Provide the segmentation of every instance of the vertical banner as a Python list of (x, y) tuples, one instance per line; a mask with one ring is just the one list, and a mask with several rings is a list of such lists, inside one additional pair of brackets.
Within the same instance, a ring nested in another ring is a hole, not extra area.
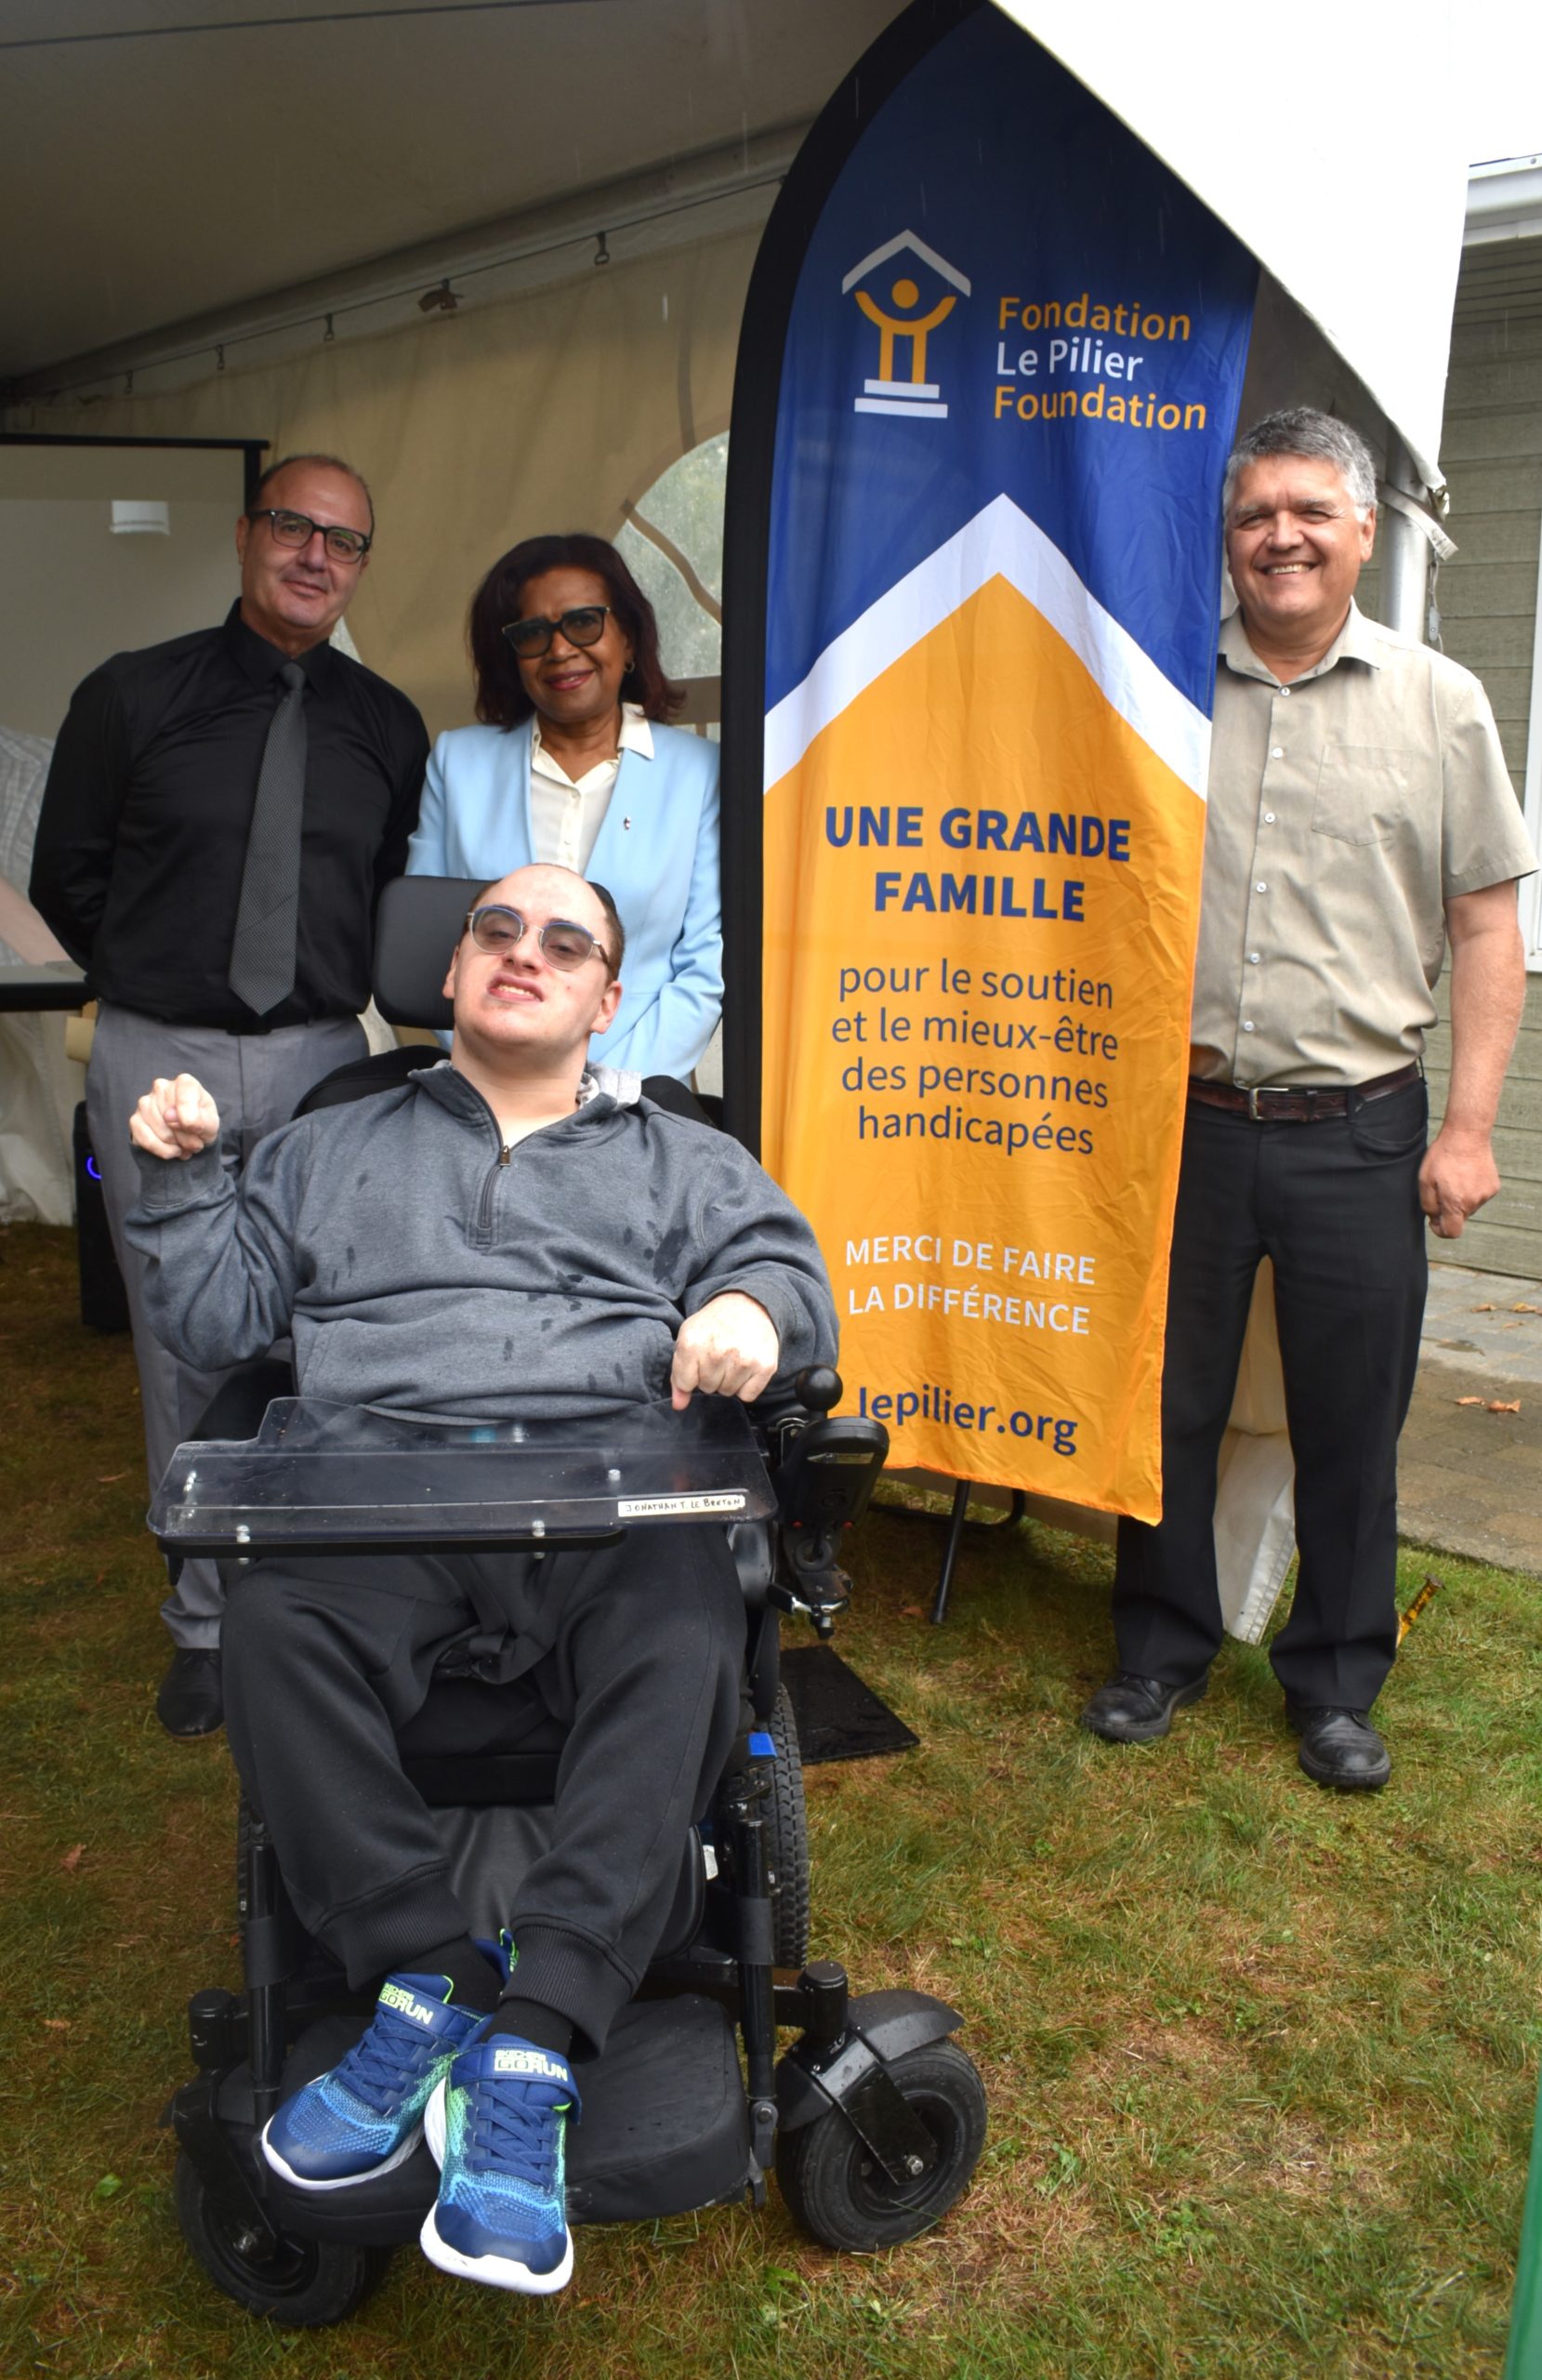
[(856, 70), (811, 132), (772, 216), (746, 304), (729, 458), (724, 756), (731, 1120), (812, 1219), (834, 1276), (850, 1403), (889, 1423), (896, 1460), (1153, 1519), (1160, 1514), (1159, 1392), (1168, 1240), (1180, 1144), (1220, 575), (1219, 497), (1244, 371), (1257, 268), (1248, 253), (1141, 143), (1015, 24), (989, 5), (916, 0)]

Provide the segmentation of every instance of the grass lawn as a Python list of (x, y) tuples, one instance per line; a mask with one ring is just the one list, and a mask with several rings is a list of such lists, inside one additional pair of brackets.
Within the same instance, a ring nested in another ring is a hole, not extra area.
[[(1365, 1800), (1324, 1794), (1300, 1777), (1264, 1656), (1235, 1646), (1166, 1745), (1121, 1753), (1079, 1733), (1074, 1715), (1107, 1664), (1106, 1553), (1032, 1526), (969, 1537), (945, 1630), (924, 1620), (942, 1531), (878, 1511), (859, 1538), (856, 1602), (839, 1647), (924, 1739), (907, 1757), (811, 1773), (816, 1949), (845, 1961), (858, 1988), (915, 1981), (957, 2004), (990, 2095), (993, 2131), (973, 2192), (936, 2233), (885, 2260), (837, 2260), (796, 2235), (780, 2205), (579, 2235), (575, 2282), (548, 2305), (453, 2284), (407, 2250), (351, 2327), (305, 2335), (266, 2330), (217, 2295), (186, 2256), (172, 2215), (164, 2101), (190, 2070), (182, 2010), (195, 1988), (237, 1981), (231, 1896), (234, 1787), (223, 1740), (177, 1746), (155, 1725), (152, 1698), (165, 1661), (130, 1347), (77, 1325), (71, 1235), (22, 1226), (0, 1235), (5, 1478), (3, 1726), (6, 2096), (0, 2373), (338, 2380), (592, 2380), (592, 2375), (1072, 2380), (1497, 2379), (1503, 2355), (1536, 2069), (1542, 1608), (1535, 1581), (1439, 1558), (1445, 1589), (1415, 1633), (1380, 1710), (1397, 1763), (1390, 1790)], [(1430, 1565), (1406, 1557), (1404, 1602)]]

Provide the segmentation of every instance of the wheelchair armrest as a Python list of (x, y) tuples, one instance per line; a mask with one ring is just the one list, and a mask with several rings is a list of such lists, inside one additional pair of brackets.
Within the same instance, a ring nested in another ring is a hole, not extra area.
[(774, 1574), (772, 1545), (774, 1521), (765, 1520), (730, 1522), (725, 1532), (747, 1612), (753, 1613), (764, 1608)]
[(194, 1440), (245, 1439), (257, 1436), (269, 1405), (276, 1398), (288, 1397), (295, 1394), (294, 1375), (290, 1364), (269, 1357), (239, 1368), (223, 1382), (188, 1435)]

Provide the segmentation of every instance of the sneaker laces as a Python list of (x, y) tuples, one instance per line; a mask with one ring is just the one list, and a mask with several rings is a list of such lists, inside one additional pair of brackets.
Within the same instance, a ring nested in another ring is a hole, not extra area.
[(483, 2075), (472, 2090), (464, 2157), (468, 2171), (490, 2170), (514, 2176), (546, 2191), (553, 2188), (561, 2134), (560, 2119), (568, 2113), (573, 2098), (570, 2087), (523, 2077)]
[(380, 2004), (370, 2027), (333, 2071), (335, 2080), (380, 2115), (389, 2115), (407, 2086), (422, 2078), (431, 2064), (450, 2053), (453, 2045), (423, 2033), (422, 2030), (397, 2011)]

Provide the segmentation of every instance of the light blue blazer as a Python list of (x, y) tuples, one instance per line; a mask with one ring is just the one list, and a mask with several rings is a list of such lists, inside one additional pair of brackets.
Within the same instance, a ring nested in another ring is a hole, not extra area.
[[(594, 1061), (638, 1073), (689, 1078), (718, 1022), (722, 1001), (718, 747), (691, 734), (651, 721), (653, 758), (626, 749), (586, 874), (611, 891), (626, 932), (623, 998), (609, 1030), (590, 1044)], [(528, 721), (510, 731), (479, 723), (440, 735), (428, 761), (419, 820), (408, 848), (407, 873), (494, 879), (533, 861), (530, 797), (532, 727)]]

